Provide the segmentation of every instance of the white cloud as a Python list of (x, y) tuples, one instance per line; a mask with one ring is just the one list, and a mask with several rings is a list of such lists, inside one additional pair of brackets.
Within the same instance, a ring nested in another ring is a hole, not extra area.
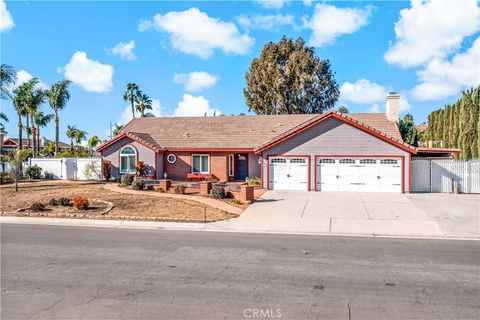
[(206, 112), (207, 116), (212, 116), (215, 112), (216, 116), (221, 114), (220, 110), (210, 107), (209, 101), (202, 96), (198, 96), (198, 97), (187, 94), (183, 94), (183, 99), (179, 102), (177, 107), (174, 112), (173, 116), (204, 116)]
[(268, 9), (278, 9), (283, 7), (289, 0), (256, 0), (257, 3), (261, 6)]
[(366, 79), (362, 78), (353, 83), (347, 81), (342, 84), (340, 88), (341, 95), (340, 96), (340, 100), (350, 102), (365, 104), (380, 102), (385, 100), (388, 90), (383, 86), (379, 84), (370, 81)]
[(338, 8), (332, 5), (322, 4), (317, 4), (315, 7), (315, 11), (310, 21), (306, 22), (305, 27), (311, 29), (313, 32), (309, 40), (309, 44), (316, 47), (319, 47), (333, 43), (336, 37), (346, 34), (353, 34), (368, 23), (373, 7), (369, 5), (362, 9), (354, 8)]
[(0, 0), (0, 32), (6, 32), (8, 31), (15, 26), (13, 19), (7, 8), (6, 4), (4, 0)]
[(304, 0), (302, 1), (304, 6), (312, 6), (313, 2), (313, 0)]
[(136, 56), (134, 52), (135, 46), (135, 41), (132, 40), (126, 43), (120, 42), (114, 47), (111, 50), (112, 53), (121, 57), (121, 59), (126, 60), (135, 60)]
[(186, 92), (198, 92), (211, 87), (217, 83), (218, 77), (203, 71), (196, 71), (198, 72), (182, 73), (178, 73), (174, 75), (173, 82), (180, 84), (184, 84)]
[[(16, 78), (15, 87), (17, 87), (27, 82), (33, 78), (35, 77), (25, 70), (19, 70), (16, 74)], [(38, 84), (37, 87), (43, 90), (46, 90), (50, 87), (40, 79)]]
[(449, 61), (444, 59), (435, 59), (428, 63), (424, 69), (417, 72), (417, 75), (421, 82), (412, 91), (413, 97), (419, 100), (433, 100), (445, 98), (452, 95), (457, 94), (463, 89), (480, 84), (480, 37), (474, 41), (473, 46), (465, 52), (457, 54)]
[(157, 13), (151, 22), (143, 21), (139, 24), (139, 29), (144, 31), (152, 27), (160, 31), (163, 31), (169, 34), (173, 47), (182, 52), (195, 55), (205, 59), (211, 57), (216, 49), (221, 50), (225, 53), (236, 54), (245, 54), (249, 52), (255, 40), (246, 34), (241, 34), (235, 24), (230, 22), (225, 22), (217, 18), (210, 17), (205, 13), (196, 8), (192, 8), (180, 12), (172, 11), (162, 15)]
[(480, 8), (476, 0), (450, 1), (411, 0), (411, 8), (401, 10), (399, 19), (395, 24), (396, 42), (389, 48), (384, 57), (388, 63), (395, 64), (405, 67), (417, 66), (436, 58), (442, 59), (453, 53), (459, 49), (464, 38), (477, 32), (480, 28)]
[(92, 92), (107, 92), (113, 87), (112, 79), (114, 72), (113, 66), (107, 64), (103, 64), (97, 61), (89, 59), (86, 53), (81, 51), (77, 51), (73, 55), (69, 63), (64, 67), (64, 74), (67, 79), (80, 86), (87, 91)]
[[(132, 120), (133, 116), (132, 117), (131, 105), (127, 105), (118, 119), (118, 124), (125, 124), (131, 120)], [(157, 99), (152, 99), (152, 110), (146, 112), (150, 112), (157, 117), (161, 116), (162, 114), (162, 108), (159, 100)], [(138, 118), (138, 113), (136, 110), (136, 115)]]
[(270, 30), (275, 31), (279, 29), (279, 27), (291, 25), (295, 25), (294, 19), (295, 20), (294, 16), (290, 14), (284, 15), (278, 14), (273, 15), (255, 15), (251, 17), (245, 15), (241, 15), (237, 17), (237, 21), (243, 28), (248, 29), (253, 29)]

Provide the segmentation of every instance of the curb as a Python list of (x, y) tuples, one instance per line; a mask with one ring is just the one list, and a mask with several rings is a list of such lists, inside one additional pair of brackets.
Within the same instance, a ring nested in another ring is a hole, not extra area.
[(222, 233), (268, 234), (291, 235), (301, 235), (332, 236), (351, 237), (374, 238), (406, 239), (429, 240), (445, 240), (468, 241), (480, 241), (480, 237), (448, 237), (397, 235), (354, 234), (325, 233), (319, 232), (295, 232), (283, 231), (261, 230), (245, 230), (219, 229), (209, 224), (197, 223), (164, 222), (142, 221), (118, 220), (100, 220), (78, 219), (52, 218), (28, 217), (18, 217), (0, 216), (0, 224), (15, 224), (38, 225), (68, 226), (77, 227), (119, 228), (136, 229), (175, 231), (198, 231)]

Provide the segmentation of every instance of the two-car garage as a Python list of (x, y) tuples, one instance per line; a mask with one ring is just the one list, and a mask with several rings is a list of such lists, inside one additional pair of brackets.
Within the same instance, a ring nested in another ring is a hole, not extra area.
[(314, 168), (310, 169), (310, 156), (299, 157), (295, 156), (283, 157), (270, 157), (268, 163), (269, 163), (268, 178), (270, 190), (286, 190), (305, 191), (309, 190), (309, 178), (311, 174), (310, 170), (314, 170), (315, 191), (380, 192), (394, 192), (398, 193), (402, 192), (402, 159), (398, 157), (336, 157), (314, 156), (315, 161)]
[(382, 128), (382, 132), (362, 123), (348, 115), (342, 115), (332, 112), (275, 139), (255, 151), (262, 156), (262, 182), (265, 189), (274, 190), (357, 192), (390, 192), (395, 193), (410, 192), (410, 159), (417, 149), (402, 142), (397, 122), (389, 121), (384, 115), (366, 114), (358, 114), (357, 117), (370, 121), (371, 125)]

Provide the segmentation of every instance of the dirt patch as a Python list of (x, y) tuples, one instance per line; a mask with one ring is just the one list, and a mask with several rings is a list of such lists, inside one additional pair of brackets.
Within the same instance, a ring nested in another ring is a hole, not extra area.
[[(237, 216), (194, 201), (179, 199), (117, 193), (103, 189), (103, 183), (59, 181), (50, 181), (48, 182), (25, 183), (19, 184), (19, 192), (15, 192), (13, 186), (3, 186), (0, 190), (0, 209), (2, 215), (21, 215), (15, 211), (19, 208), (27, 207), (36, 202), (47, 204), (51, 198), (57, 199), (61, 197), (72, 197), (76, 195), (81, 195), (91, 199), (97, 199), (113, 203), (114, 207), (108, 213), (108, 217), (113, 219), (117, 218), (126, 219), (130, 217), (135, 219), (142, 218), (150, 220), (195, 221), (216, 221), (235, 217)], [(80, 211), (69, 207), (58, 207), (46, 206), (52, 210), (44, 213), (73, 214), (77, 213), (81, 216), (105, 218), (100, 216), (101, 209)]]

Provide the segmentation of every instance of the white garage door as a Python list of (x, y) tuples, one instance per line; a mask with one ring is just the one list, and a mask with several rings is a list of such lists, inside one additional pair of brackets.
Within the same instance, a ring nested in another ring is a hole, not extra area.
[(308, 191), (308, 162), (307, 158), (288, 158), (277, 157), (273, 158), (270, 158), (269, 171), (269, 190), (295, 190)]
[(339, 191), (382, 192), (401, 192), (401, 183), (402, 179), (401, 160), (396, 158), (318, 158), (316, 165), (317, 172), (316, 191)]

